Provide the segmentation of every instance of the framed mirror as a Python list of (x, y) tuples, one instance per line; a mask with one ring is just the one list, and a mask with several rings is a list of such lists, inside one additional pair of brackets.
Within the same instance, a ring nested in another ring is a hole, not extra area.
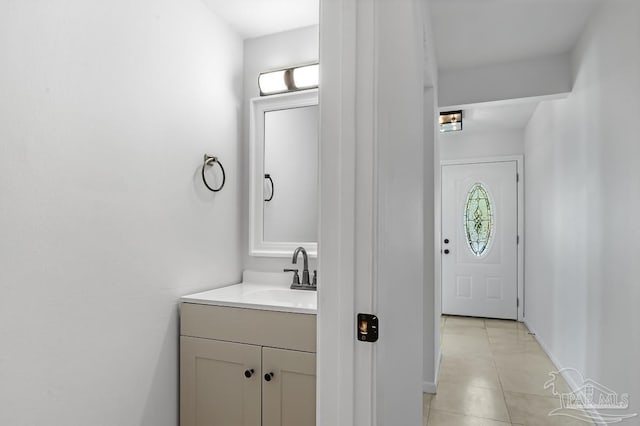
[(250, 199), (249, 255), (256, 256), (286, 257), (291, 255), (296, 247), (303, 246), (311, 257), (317, 257), (318, 210), (318, 96), (317, 89), (251, 99), (250, 112)]

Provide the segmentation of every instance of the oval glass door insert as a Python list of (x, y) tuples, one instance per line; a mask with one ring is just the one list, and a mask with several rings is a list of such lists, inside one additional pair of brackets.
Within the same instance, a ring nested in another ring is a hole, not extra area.
[(467, 244), (469, 248), (474, 255), (479, 257), (484, 255), (489, 248), (494, 232), (495, 227), (493, 210), (493, 203), (486, 188), (480, 183), (475, 183), (467, 195), (464, 213), (464, 228)]

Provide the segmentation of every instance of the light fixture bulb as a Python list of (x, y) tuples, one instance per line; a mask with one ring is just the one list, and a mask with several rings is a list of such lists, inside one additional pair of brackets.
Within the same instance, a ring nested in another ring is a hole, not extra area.
[(312, 65), (304, 66), (293, 69), (293, 82), (296, 89), (306, 89), (311, 88), (318, 87), (319, 83), (319, 66), (317, 63)]
[(286, 82), (285, 77), (286, 70), (281, 70), (277, 71), (269, 72), (260, 74), (258, 81), (259, 87), (262, 94), (271, 94), (283, 92), (287, 91), (288, 89)]

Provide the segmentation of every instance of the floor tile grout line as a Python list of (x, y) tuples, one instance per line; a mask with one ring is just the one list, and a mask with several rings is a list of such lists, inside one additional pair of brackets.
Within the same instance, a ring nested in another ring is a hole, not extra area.
[(433, 395), (429, 403), (429, 407), (427, 411), (427, 415), (425, 420), (424, 422), (425, 426), (428, 426), (430, 416), (431, 416), (432, 409), (431, 408), (431, 400), (433, 399)]
[[(448, 410), (439, 408), (434, 410), (437, 411), (449, 414), (480, 419), (493, 421), (505, 423), (511, 423), (510, 418), (506, 421), (492, 417), (482, 416), (475, 414), (475, 415), (464, 413)], [(430, 416), (431, 414), (431, 410), (430, 408), (429, 415)]]
[[(500, 376), (497, 364), (495, 359), (495, 355), (493, 351), (491, 351), (492, 357), (491, 357), (496, 371), (496, 375), (498, 379), (503, 400), (506, 408), (509, 421), (509, 423), (512, 423), (512, 414), (506, 399), (506, 396), (503, 383), (502, 384), (502, 379)], [(491, 341), (489, 344), (491, 350), (492, 345)]]
[(539, 398), (548, 399), (558, 400), (558, 398), (553, 396), (547, 396), (538, 394), (534, 394), (520, 391), (515, 391), (509, 390), (508, 392), (511, 394), (516, 394), (522, 396), (531, 397), (535, 397)]
[[(484, 417), (476, 415), (473, 415), (462, 413), (450, 411), (448, 410), (436, 409), (435, 411), (454, 415), (473, 419), (486, 420), (490, 420), (494, 422), (497, 422), (512, 425), (511, 421), (506, 422), (502, 420), (492, 418), (488, 417)], [(431, 414), (431, 410), (430, 409), (429, 415)]]
[[(496, 366), (496, 372), (501, 389), (502, 396), (507, 412), (508, 417), (509, 419), (509, 423), (512, 423), (512, 416), (511, 411), (509, 408), (509, 404), (507, 403), (506, 396), (502, 380), (498, 371), (497, 364)], [(494, 362), (495, 364), (495, 359)]]

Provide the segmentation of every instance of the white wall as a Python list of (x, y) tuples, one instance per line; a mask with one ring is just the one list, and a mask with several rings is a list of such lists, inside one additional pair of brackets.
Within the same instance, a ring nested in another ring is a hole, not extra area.
[[(640, 275), (640, 230), (637, 217), (640, 210), (640, 181), (638, 132), (634, 118), (640, 115), (640, 25), (640, 3), (635, 0), (612, 0), (599, 10), (581, 38), (573, 56), (575, 81), (573, 91), (567, 99), (543, 103), (537, 109), (526, 131), (525, 153), (526, 185), (526, 320), (559, 366), (576, 368), (585, 375), (620, 393), (629, 393), (632, 412), (640, 413), (640, 308), (640, 287), (637, 282)], [(639, 425), (637, 418), (624, 424)]]
[(516, 129), (498, 129), (494, 131), (489, 130), (474, 132), (468, 132), (464, 130), (460, 132), (439, 133), (440, 160), (455, 160), (514, 155), (522, 155), (524, 152), (524, 131)]
[[(244, 143), (243, 150), (244, 166), (245, 170), (249, 171), (249, 103), (252, 98), (259, 96), (259, 89), (257, 83), (258, 75), (265, 71), (303, 64), (317, 62), (319, 56), (318, 25), (312, 26), (246, 40), (244, 42), (244, 85), (243, 108), (243, 137)], [(291, 264), (291, 258), (274, 258), (249, 256), (248, 252), (249, 192), (249, 173), (244, 173), (243, 194), (244, 210), (242, 219), (246, 224), (242, 238), (244, 261), (245, 268), (267, 271), (279, 271)], [(316, 259), (310, 259), (310, 269), (316, 269)], [(301, 270), (301, 258), (298, 264)]]
[[(0, 425), (88, 426), (177, 425), (178, 392), (178, 296), (240, 280), (241, 244), (240, 154), (239, 141), (242, 76), (242, 42), (198, 0), (124, 1), (71, 0), (42, 2), (0, 0), (0, 247)], [(204, 152), (218, 155), (227, 169), (227, 187), (215, 195), (204, 189), (198, 174)]]
[[(425, 182), (431, 182), (433, 161), (432, 143), (432, 133), (425, 135), (425, 110), (431, 109), (425, 102), (424, 88), (425, 44), (421, 1), (380, 2), (373, 16), (384, 17), (384, 23), (376, 22), (374, 44), (363, 43), (361, 47), (375, 51), (373, 96), (375, 100), (373, 136), (374, 180), (374, 228), (372, 237), (374, 286), (374, 311), (381, 319), (381, 339), (375, 346), (377, 425), (417, 425), (422, 423), (422, 403), (423, 377), (419, 373), (424, 364), (424, 342), (417, 336), (424, 335), (423, 296), (425, 285), (433, 276), (433, 263), (425, 262), (425, 250), (428, 254), (432, 247), (430, 241), (425, 241), (425, 226), (433, 225), (433, 193), (424, 189)], [(370, 236), (356, 240), (356, 251), (363, 250)], [(367, 185), (356, 185), (355, 192), (369, 189)], [(371, 155), (366, 149), (356, 151), (358, 155)], [(398, 69), (402, 70), (402, 84), (398, 83)]]

